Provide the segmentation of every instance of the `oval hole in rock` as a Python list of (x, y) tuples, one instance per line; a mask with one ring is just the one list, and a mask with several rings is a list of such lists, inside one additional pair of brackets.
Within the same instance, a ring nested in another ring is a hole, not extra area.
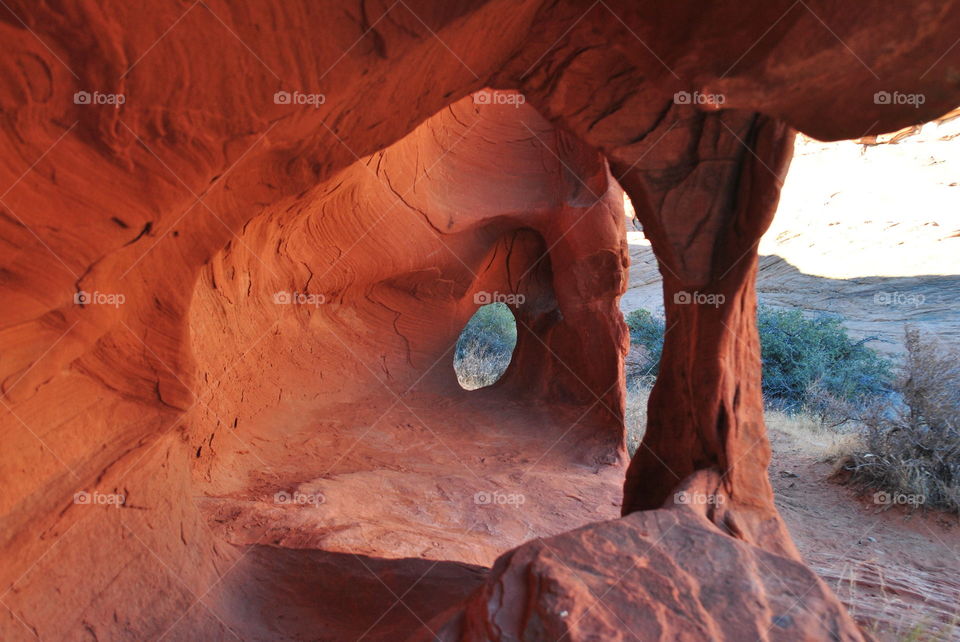
[(498, 302), (481, 306), (466, 324), (459, 337), (454, 354), (454, 368), (461, 387), (467, 390), (473, 390), (491, 385), (500, 379), (510, 364), (517, 339), (517, 330), (515, 316), (506, 304)]

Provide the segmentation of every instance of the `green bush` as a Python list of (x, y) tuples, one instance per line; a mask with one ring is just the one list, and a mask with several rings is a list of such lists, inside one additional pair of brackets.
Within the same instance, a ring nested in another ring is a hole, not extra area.
[(517, 339), (517, 330), (515, 317), (507, 305), (499, 302), (480, 307), (464, 328), (456, 344), (454, 355), (454, 367), (461, 385), (467, 389), (474, 389), (490, 385), (498, 380), (510, 363)]
[(457, 342), (455, 356), (461, 359), (468, 351), (481, 347), (493, 353), (505, 353), (511, 355), (517, 340), (517, 333), (516, 322), (512, 312), (506, 304), (500, 302), (481, 306), (465, 326)]
[(838, 401), (859, 408), (871, 399), (889, 393), (892, 374), (892, 363), (866, 345), (873, 337), (855, 341), (851, 339), (838, 316), (819, 315), (808, 317), (798, 310), (782, 310), (761, 306), (758, 315), (763, 371), (763, 389), (765, 397), (789, 412), (806, 408), (822, 413), (827, 405), (833, 405)]
[(663, 347), (665, 330), (665, 323), (663, 319), (653, 315), (650, 311), (643, 309), (638, 309), (629, 313), (625, 320), (629, 330), (632, 345), (643, 346), (647, 363), (645, 365), (646, 374), (655, 376), (658, 372)]
[[(855, 341), (849, 337), (840, 317), (823, 315), (808, 317), (798, 310), (781, 310), (760, 306), (758, 320), (763, 368), (763, 392), (768, 402), (789, 412), (807, 409), (822, 413), (835, 410), (838, 403), (859, 407), (871, 399), (890, 392), (891, 362), (866, 346), (872, 338)], [(626, 318), (632, 342), (643, 347), (653, 362), (651, 372), (656, 373), (663, 346), (665, 324), (663, 319), (641, 309), (631, 312)]]

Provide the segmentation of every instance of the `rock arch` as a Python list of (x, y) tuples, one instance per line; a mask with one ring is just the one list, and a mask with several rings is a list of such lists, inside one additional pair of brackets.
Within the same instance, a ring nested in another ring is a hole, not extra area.
[[(273, 604), (282, 587), (257, 574), (258, 544), (232, 545), (209, 525), (220, 508), (196, 497), (236, 490), (237, 474), (255, 469), (257, 418), (283, 401), (347, 401), (360, 409), (370, 388), (399, 397), (421, 382), (437, 399), (457, 384), (428, 370), (469, 315), (479, 286), (528, 293), (532, 306), (521, 310), (517, 365), (496, 394), (586, 416), (558, 459), (611, 471), (622, 459), (622, 358), (626, 334), (615, 310), (624, 275), (619, 184), (628, 192), (651, 237), (664, 274), (669, 332), (664, 371), (651, 400), (649, 432), (627, 474), (622, 517), (518, 548), (502, 558), (475, 595), (429, 624), (444, 637), (488, 638), (612, 635), (620, 626), (654, 636), (860, 638), (854, 622), (800, 559), (772, 505), (753, 322), (755, 244), (774, 211), (794, 129), (825, 138), (869, 136), (939, 116), (960, 103), (959, 3), (926, 0), (895, 8), (872, 0), (854, 14), (839, 2), (639, 5), (627, 2), (541, 1), (301, 3), (96, 4), (77, 0), (44, 5), (12, 0), (0, 14), (8, 54), (3, 59), (0, 239), (4, 241), (0, 379), (6, 492), (0, 497), (4, 639), (106, 636), (123, 639), (268, 636), (270, 617), (242, 612), (241, 603)], [(78, 491), (124, 495), (124, 508), (99, 509), (74, 501)], [(725, 296), (721, 307), (685, 305), (674, 296), (692, 291)], [(672, 506), (679, 491), (725, 498), (722, 504)], [(282, 292), (323, 298), (322, 308), (285, 304), (274, 300)], [(924, 95), (922, 106), (875, 100), (881, 91)], [(121, 105), (83, 102), (77, 92), (126, 97)], [(85, 294), (124, 295), (120, 305), (86, 304)], [(298, 611), (291, 637), (320, 624)], [(277, 100), (277, 92), (323, 97), (309, 102)], [(558, 589), (553, 594), (529, 589), (531, 575)], [(485, 102), (473, 97), (480, 92), (524, 97)], [(619, 587), (594, 609), (609, 580)], [(756, 580), (725, 589), (733, 576)], [(589, 583), (572, 568), (596, 570)], [(647, 573), (623, 576), (642, 562)]]

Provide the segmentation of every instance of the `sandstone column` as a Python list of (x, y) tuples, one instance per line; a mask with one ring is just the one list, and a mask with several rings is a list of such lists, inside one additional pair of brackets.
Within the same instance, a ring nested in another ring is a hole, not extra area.
[(633, 202), (658, 259), (663, 279), (667, 331), (658, 380), (650, 397), (647, 430), (641, 446), (630, 465), (625, 484), (623, 514), (656, 508), (672, 501), (676, 488), (693, 474), (703, 492), (723, 496), (724, 502), (710, 513), (714, 522), (750, 542), (782, 543), (790, 551), (789, 538), (776, 536), (780, 531), (767, 474), (770, 452), (763, 419), (755, 288), (758, 241), (773, 217), (792, 150), (794, 131), (772, 119), (748, 112), (700, 113), (691, 109), (692, 114), (678, 114), (682, 122), (632, 168), (613, 168)]

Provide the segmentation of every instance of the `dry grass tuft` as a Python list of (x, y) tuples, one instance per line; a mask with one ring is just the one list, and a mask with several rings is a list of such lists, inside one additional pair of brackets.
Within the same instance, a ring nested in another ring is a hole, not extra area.
[(512, 353), (499, 350), (477, 342), (471, 342), (455, 360), (455, 369), (460, 385), (467, 390), (473, 390), (491, 385), (499, 379), (510, 364)]
[(839, 431), (834, 427), (824, 424), (818, 417), (808, 413), (788, 413), (769, 409), (765, 414), (765, 420), (768, 430), (774, 430), (794, 437), (800, 449), (822, 461), (834, 462), (860, 447), (860, 437), (856, 432)]
[(652, 383), (641, 380), (629, 384), (627, 390), (625, 418), (626, 438), (628, 454), (632, 457), (638, 449), (646, 429), (647, 413), (647, 406)]
[(862, 433), (862, 448), (852, 450), (844, 468), (850, 472), (855, 482), (898, 496), (912, 498), (912, 504), (960, 513), (960, 432), (957, 427), (960, 416), (960, 350), (947, 348), (935, 340), (925, 338), (916, 330), (908, 329), (906, 333), (907, 356), (897, 386), (902, 398), (902, 403), (878, 406), (864, 419), (865, 427)]

